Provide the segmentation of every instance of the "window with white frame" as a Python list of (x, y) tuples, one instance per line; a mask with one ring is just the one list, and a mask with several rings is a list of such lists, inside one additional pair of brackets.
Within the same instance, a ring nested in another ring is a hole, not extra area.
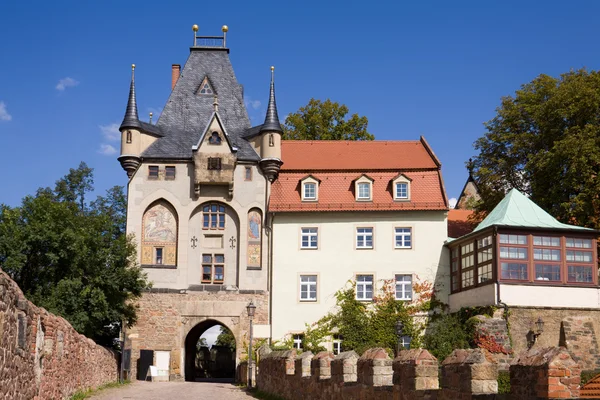
[(408, 199), (408, 183), (406, 182), (397, 182), (395, 186), (395, 195), (396, 199)]
[(412, 275), (395, 275), (395, 296), (396, 300), (408, 301), (412, 300)]
[(373, 275), (356, 275), (356, 300), (372, 300), (373, 296)]
[(396, 227), (395, 230), (395, 248), (402, 248), (406, 249), (412, 247), (412, 228), (404, 228)]
[(361, 249), (373, 249), (373, 227), (361, 227), (356, 229), (356, 248)]
[(316, 188), (317, 184), (313, 182), (306, 182), (304, 183), (303, 184), (303, 200), (316, 200)]
[(404, 335), (400, 337), (399, 344), (401, 348), (406, 349), (410, 349), (410, 344), (412, 340), (411, 336)]
[(342, 335), (336, 334), (334, 334), (333, 337), (333, 353), (336, 355), (340, 354), (342, 351), (342, 346), (341, 348), (342, 342)]
[(304, 335), (302, 334), (294, 334), (293, 337), (293, 348), (301, 350), (303, 347), (303, 343)]
[(300, 275), (300, 301), (317, 301), (317, 275)]
[(301, 249), (318, 249), (318, 228), (314, 227), (312, 228), (301, 228)]
[(361, 182), (357, 184), (358, 191), (357, 194), (357, 199), (360, 200), (370, 200), (371, 198), (371, 183), (369, 182)]

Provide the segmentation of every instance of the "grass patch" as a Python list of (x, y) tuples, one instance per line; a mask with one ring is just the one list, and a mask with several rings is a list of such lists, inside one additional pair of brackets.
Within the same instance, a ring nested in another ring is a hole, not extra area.
[(275, 395), (258, 390), (252, 390), (247, 392), (252, 395), (254, 398), (264, 400), (286, 400), (286, 399), (280, 396)]
[(116, 382), (111, 382), (94, 389), (81, 390), (74, 393), (68, 400), (83, 400), (88, 398), (98, 393), (103, 390), (107, 389), (114, 388), (126, 385), (130, 383), (127, 379), (124, 383)]

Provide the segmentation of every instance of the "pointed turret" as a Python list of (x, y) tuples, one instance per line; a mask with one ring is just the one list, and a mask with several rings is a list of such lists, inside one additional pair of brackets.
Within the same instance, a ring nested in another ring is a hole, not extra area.
[(275, 96), (274, 81), (274, 67), (271, 67), (271, 73), (270, 94), (265, 121), (260, 131), (261, 132), (276, 132), (283, 133), (280, 123), (277, 111)]
[(132, 74), (128, 101), (124, 118), (120, 127), (120, 131), (126, 128), (141, 128), (141, 124), (139, 120), (136, 100), (135, 87), (135, 64), (132, 64)]
[(283, 163), (281, 160), (281, 138), (283, 131), (279, 121), (275, 99), (274, 78), (274, 67), (271, 67), (271, 73), (270, 94), (265, 121), (260, 130), (262, 137), (260, 149), (261, 156), (260, 167), (271, 183), (277, 178), (280, 168)]

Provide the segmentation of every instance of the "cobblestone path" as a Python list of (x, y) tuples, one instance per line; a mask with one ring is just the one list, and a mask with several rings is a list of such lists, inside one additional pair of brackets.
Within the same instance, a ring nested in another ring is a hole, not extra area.
[(95, 400), (119, 400), (123, 399), (140, 400), (196, 400), (200, 399), (221, 400), (250, 400), (254, 398), (247, 394), (241, 389), (230, 383), (185, 382), (146, 382), (136, 381), (124, 387), (109, 389), (102, 391), (98, 394), (89, 398)]

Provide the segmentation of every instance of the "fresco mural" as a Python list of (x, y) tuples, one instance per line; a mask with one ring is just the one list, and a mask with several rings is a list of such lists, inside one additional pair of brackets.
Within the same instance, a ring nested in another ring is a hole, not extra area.
[(176, 260), (177, 222), (176, 218), (169, 208), (159, 202), (146, 211), (143, 218), (143, 229), (141, 259), (141, 264), (146, 265), (155, 264), (154, 260), (155, 248), (159, 247), (163, 249), (163, 260), (160, 264), (167, 265), (176, 265)]
[(247, 235), (248, 239), (247, 252), (247, 267), (261, 267), (261, 245), (262, 223), (262, 217), (259, 210), (251, 210), (248, 214), (248, 224)]

